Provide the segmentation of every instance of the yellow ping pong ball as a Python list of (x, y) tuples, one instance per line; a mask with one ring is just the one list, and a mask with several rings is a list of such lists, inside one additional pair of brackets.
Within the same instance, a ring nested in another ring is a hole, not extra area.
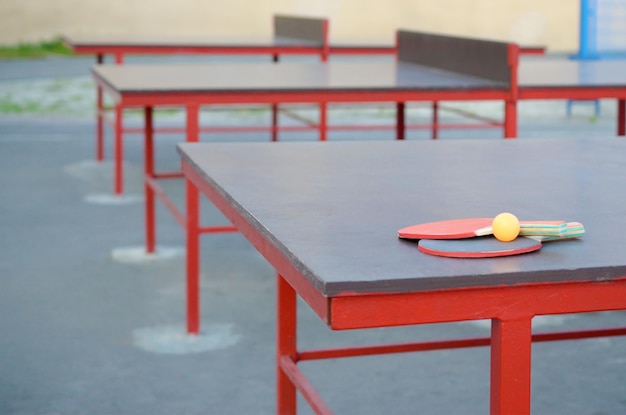
[(520, 222), (516, 216), (508, 212), (504, 212), (499, 214), (493, 219), (492, 226), (494, 236), (499, 240), (504, 242), (508, 242), (512, 241), (519, 235), (520, 231)]

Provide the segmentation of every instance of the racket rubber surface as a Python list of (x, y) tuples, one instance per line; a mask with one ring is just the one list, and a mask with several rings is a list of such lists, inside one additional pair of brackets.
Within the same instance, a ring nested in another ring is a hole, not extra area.
[(488, 235), (492, 233), (491, 225), (494, 218), (467, 218), (465, 219), (456, 219), (432, 222), (414, 225), (400, 229), (398, 233), (399, 238), (416, 239), (449, 239), (470, 238), (478, 236)]
[(418, 249), (422, 252), (432, 255), (439, 256), (457, 258), (488, 258), (508, 256), (523, 254), (539, 250), (542, 246), (541, 241), (523, 237), (519, 237), (510, 242), (502, 242), (491, 236), (463, 239), (421, 239), (418, 244)]

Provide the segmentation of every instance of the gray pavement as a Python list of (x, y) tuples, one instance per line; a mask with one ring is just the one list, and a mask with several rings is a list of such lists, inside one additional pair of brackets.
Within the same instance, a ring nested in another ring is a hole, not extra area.
[[(33, 84), (41, 94), (44, 82), (62, 79), (91, 103), (91, 88), (80, 87), (88, 76), (89, 58), (0, 62), (0, 102), (13, 102), (0, 115), (0, 415), (113, 414), (270, 414), (274, 412), (275, 278), (273, 270), (240, 234), (207, 235), (202, 238), (202, 338), (214, 341), (202, 350), (168, 348), (168, 344), (186, 342), (170, 333), (182, 332), (184, 320), (184, 263), (181, 256), (149, 262), (121, 262), (112, 258), (113, 250), (142, 246), (142, 203), (112, 206), (85, 202), (89, 195), (111, 192), (111, 165), (92, 162), (94, 125), (89, 105), (82, 113), (51, 107), (30, 112), (16, 92)], [(489, 350), (479, 348), (304, 363), (302, 367), (337, 414), (488, 414)], [(533, 414), (626, 414), (626, 338), (608, 338), (538, 344), (533, 347)], [(306, 348), (489, 335), (488, 325), (482, 322), (342, 332), (332, 332), (301, 303), (299, 342)], [(594, 118), (592, 107), (578, 103), (571, 118), (565, 115), (565, 102), (525, 102), (520, 109), (520, 137), (615, 135), (615, 103), (603, 101), (601, 115)], [(539, 318), (534, 322), (536, 331), (623, 326), (626, 313), (613, 312)], [(141, 195), (141, 137), (130, 135), (126, 141), (127, 188), (129, 193)], [(159, 246), (179, 248), (184, 245), (184, 233), (161, 206), (157, 214)], [(175, 170), (179, 163), (174, 148), (181, 136), (159, 137), (157, 150), (159, 169)], [(354, 122), (390, 116), (382, 109), (362, 113), (349, 107), (333, 117)], [(392, 139), (392, 131), (333, 133), (331, 139)], [(484, 136), (499, 140), (500, 131), (443, 131), (442, 140)], [(248, 113), (210, 115), (228, 123), (259, 121)], [(266, 135), (216, 135), (202, 137), (206, 140), (266, 140)], [(203, 223), (225, 221), (207, 202), (203, 207)], [(182, 207), (182, 181), (171, 181), (166, 188)], [(472, 103), (469, 108), (498, 116), (499, 107)], [(284, 134), (284, 140), (315, 139), (315, 134)], [(411, 131), (409, 139), (428, 139), (425, 131)], [(156, 348), (153, 333), (169, 333)], [(415, 120), (428, 117), (418, 108), (411, 113)], [(165, 115), (165, 123), (181, 121), (174, 115)], [(312, 413), (302, 402), (300, 414)], [(139, 122), (129, 115), (129, 123)]]

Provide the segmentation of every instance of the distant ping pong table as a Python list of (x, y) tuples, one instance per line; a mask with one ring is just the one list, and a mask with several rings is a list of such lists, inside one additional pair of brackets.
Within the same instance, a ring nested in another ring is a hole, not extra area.
[[(198, 113), (200, 105), (229, 104), (270, 104), (303, 103), (320, 105), (320, 120), (314, 128), (319, 130), (320, 141), (326, 141), (328, 128), (326, 108), (329, 103), (365, 103), (388, 102), (397, 104), (396, 139), (405, 138), (405, 103), (412, 101), (436, 102), (441, 101), (495, 100), (504, 102), (504, 122), (497, 125), (503, 128), (504, 137), (514, 137), (516, 133), (517, 71), (519, 47), (515, 44), (399, 30), (397, 34), (397, 59), (393, 61), (370, 61), (360, 62), (332, 61), (325, 63), (284, 63), (278, 66), (270, 63), (224, 64), (94, 66), (92, 72), (98, 87), (112, 96), (115, 102), (115, 165), (114, 194), (119, 195), (123, 193), (122, 109), (130, 107), (145, 108), (146, 140), (152, 142), (154, 133), (152, 118), (153, 108), (161, 106), (175, 106), (187, 108), (187, 141), (197, 141), (200, 131)], [(277, 117), (272, 118), (272, 130), (278, 130)]]
[[(167, 38), (152, 36), (63, 36), (62, 41), (76, 54), (95, 55), (97, 64), (104, 64), (106, 56), (113, 55), (115, 64), (123, 64), (126, 55), (190, 54), (205, 55), (269, 55), (276, 63), (281, 55), (306, 55), (319, 56), (321, 61), (327, 62), (329, 55), (395, 55), (395, 43), (391, 41), (387, 44), (379, 44), (359, 42), (346, 42), (331, 44), (329, 38), (329, 21), (325, 18), (320, 18), (284, 15), (273, 15), (273, 36), (268, 38), (259, 37), (249, 38), (215, 38), (211, 39), (198, 37), (190, 38)], [(96, 141), (96, 159), (101, 162), (104, 158), (104, 124), (106, 120), (102, 91), (98, 85), (96, 98), (97, 118)], [(532, 48), (534, 54), (540, 49)]]
[[(532, 334), (532, 318), (541, 315), (626, 310), (626, 258), (623, 247), (626, 218), (621, 212), (625, 193), (619, 192), (626, 178), (626, 140), (614, 138), (558, 139), (408, 141), (280, 143), (183, 143), (178, 146), (187, 183), (187, 243), (189, 314), (196, 314), (198, 309), (199, 197), (203, 193), (277, 270), (277, 414), (295, 414), (297, 390), (319, 415), (333, 413), (298, 366), (301, 361), (484, 346), (491, 348), (491, 414), (530, 414), (531, 343), (626, 335), (626, 327)], [(588, 232), (582, 239), (547, 243), (538, 252), (509, 257), (486, 259), (441, 258), (419, 252), (414, 241), (398, 239), (397, 230), (411, 224), (454, 218), (492, 216), (503, 211), (513, 211), (520, 217), (582, 221)], [(491, 337), (313, 350), (302, 350), (297, 341), (296, 295), (301, 297), (332, 331), (488, 319), (492, 321)], [(529, 198), (550, 203), (528, 203)]]
[(519, 86), (518, 99), (523, 100), (543, 100), (547, 99), (582, 100), (616, 99), (617, 107), (616, 134), (622, 136), (626, 135), (626, 60), (586, 60), (558, 59), (543, 57), (539, 59), (530, 58), (521, 62), (519, 69)]
[[(273, 36), (266, 38), (261, 36), (224, 38), (188, 37), (130, 36), (99, 35), (95, 36), (63, 36), (62, 41), (77, 54), (95, 55), (98, 63), (103, 63), (107, 55), (113, 55), (115, 63), (122, 64), (126, 55), (148, 54), (152, 55), (165, 54), (201, 54), (268, 55), (277, 60), (280, 55), (318, 55), (322, 61), (326, 61), (330, 55), (374, 54), (389, 55), (395, 54), (395, 45), (393, 41), (386, 43), (358, 42), (339, 42), (331, 43), (329, 38), (330, 26), (329, 20), (325, 18), (284, 15), (273, 15)], [(544, 50), (540, 47), (529, 47), (529, 53), (540, 54)]]

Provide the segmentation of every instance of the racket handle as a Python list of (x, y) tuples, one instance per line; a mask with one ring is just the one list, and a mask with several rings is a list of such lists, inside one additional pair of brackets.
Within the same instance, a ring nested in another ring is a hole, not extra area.
[(544, 242), (554, 241), (568, 239), (579, 238), (585, 235), (585, 229), (583, 224), (578, 222), (567, 222), (566, 225), (566, 231), (563, 235), (557, 236), (556, 235), (542, 236), (540, 235), (530, 236), (530, 238)]
[(559, 237), (567, 235), (568, 228), (567, 223), (563, 222), (520, 222), (520, 236), (542, 236)]

